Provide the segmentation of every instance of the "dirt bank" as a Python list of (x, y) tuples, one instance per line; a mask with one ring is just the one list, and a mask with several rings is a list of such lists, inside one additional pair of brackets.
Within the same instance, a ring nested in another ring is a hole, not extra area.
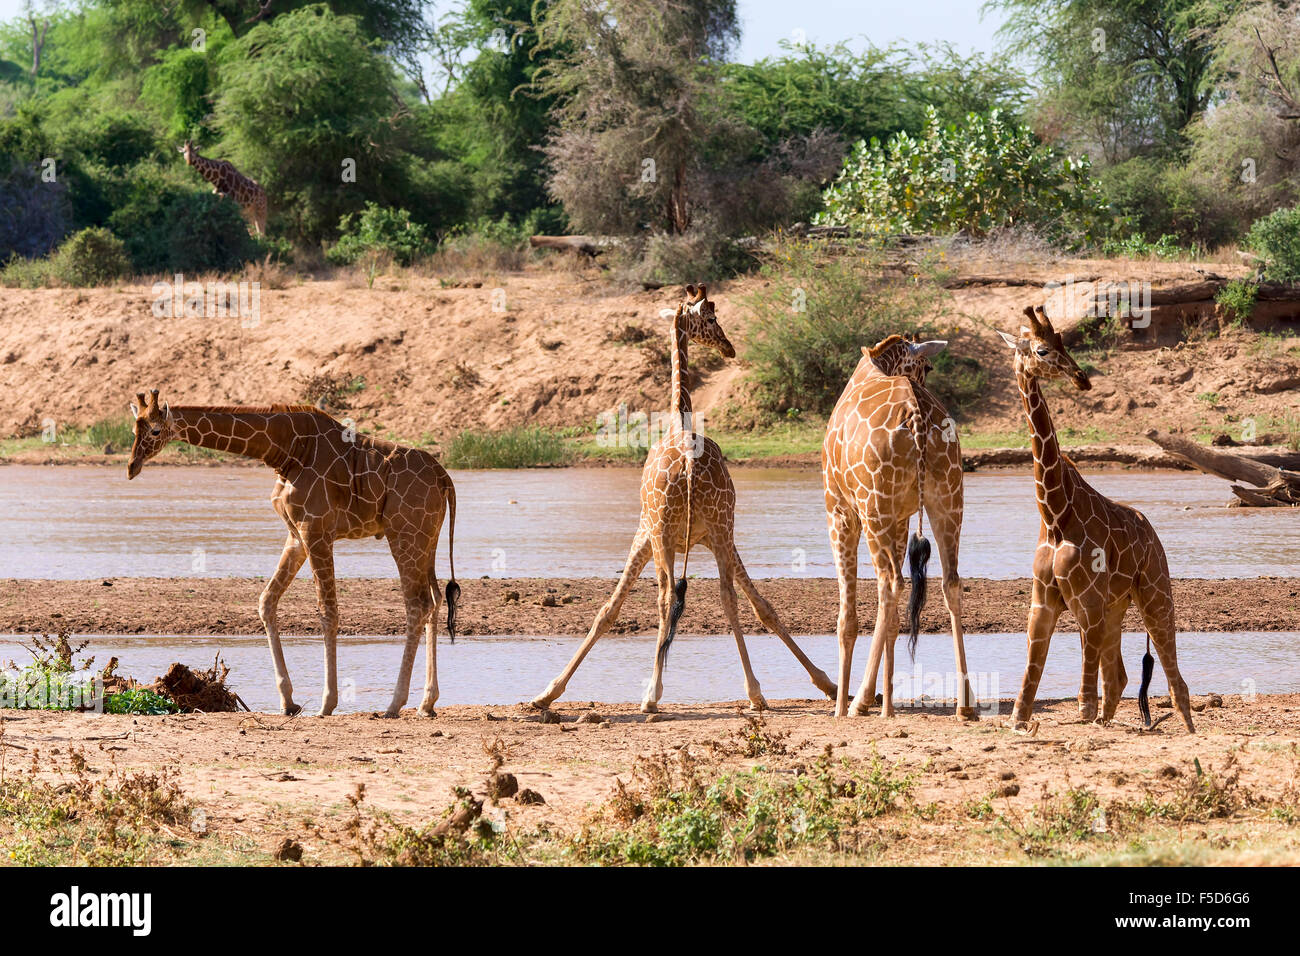
[[(831, 768), (866, 766), (877, 756), (890, 779), (909, 778), (903, 796), (889, 795), (890, 808), (855, 824), (851, 852), (843, 832), (834, 851), (809, 840), (777, 854), (776, 861), (999, 864), (1058, 858), (1147, 863), (1192, 862), (1300, 862), (1300, 831), (1294, 826), (1300, 694), (1194, 701), (1199, 734), (1191, 736), (1169, 719), (1150, 733), (1136, 732), (1136, 706), (1127, 699), (1110, 728), (1079, 723), (1075, 701), (1040, 702), (1035, 736), (1016, 735), (1003, 728), (1004, 716), (961, 725), (946, 711), (903, 708), (895, 718), (833, 719), (825, 702), (779, 700), (757, 725), (734, 702), (664, 709), (667, 718), (650, 724), (631, 707), (584, 702), (559, 705), (560, 723), (541, 724), (537, 713), (522, 707), (447, 707), (429, 721), (409, 711), (392, 722), (358, 714), (327, 718), (230, 715), (141, 718), (25, 712), (3, 721), (12, 782), (30, 765), (47, 781), (78, 775), (105, 782), (115, 773), (176, 771), (175, 782), (192, 803), (186, 820), (170, 824), (169, 840), (151, 850), (153, 862), (270, 863), (287, 839), (298, 845), (302, 865), (352, 861), (380, 858), (382, 843), (370, 828), (379, 811), (408, 826), (427, 827), (458, 801), (452, 788), (463, 786), (505, 838), (504, 862), (578, 862), (572, 841), (586, 824), (616, 825), (604, 808), (632, 778), (635, 760), (665, 752), (674, 767), (689, 757), (706, 784), (721, 774), (761, 766), (768, 779), (789, 785), (828, 752)], [(544, 803), (488, 795), (489, 749), (505, 759), (501, 768)], [(41, 834), (26, 833), (21, 844), (5, 831), (23, 822), (0, 817), (0, 843), (29, 851)], [(364, 784), (361, 820), (348, 799)]]
[[(256, 603), (264, 582), (254, 579), (228, 578), (195, 579), (117, 578), (108, 581), (0, 580), (0, 632), (68, 631), (89, 634), (261, 634)], [(464, 581), (458, 630), (466, 634), (584, 634), (614, 586), (612, 579), (485, 579)], [(1236, 580), (1179, 579), (1173, 583), (1180, 631), (1263, 631), (1300, 629), (1300, 578), (1259, 578)], [(338, 581), (342, 634), (404, 634), (405, 621), (399, 586), (394, 579), (344, 579)], [(834, 633), (838, 599), (835, 579), (785, 579), (760, 580), (759, 586), (793, 634)], [(1023, 632), (1029, 603), (1030, 580), (966, 579), (962, 618), (967, 632)], [(694, 583), (682, 623), (686, 633), (729, 634), (714, 582), (702, 578)], [(280, 625), (285, 634), (311, 634), (319, 628), (313, 587), (302, 579), (288, 590), (280, 606)], [(613, 633), (650, 634), (658, 628), (654, 582), (645, 578), (629, 596)], [(926, 632), (945, 632), (949, 624), (940, 594), (932, 594), (922, 618)], [(875, 589), (868, 580), (859, 587), (859, 619), (868, 630), (875, 615)], [(740, 611), (743, 625), (750, 634), (763, 630), (742, 597)], [(1142, 631), (1141, 621), (1132, 609), (1123, 623), (1127, 630)], [(1076, 627), (1068, 611), (1058, 626), (1064, 631)]]
[[(59, 430), (121, 415), (136, 390), (156, 386), (172, 403), (261, 403), (312, 400), (306, 380), (323, 375), (339, 385), (335, 413), (354, 418), (364, 431), (410, 441), (445, 442), (463, 428), (496, 428), (523, 423), (590, 427), (598, 414), (624, 403), (634, 410), (656, 410), (665, 402), (668, 368), (659, 309), (673, 303), (674, 290), (630, 291), (610, 286), (599, 272), (534, 271), (478, 278), (455, 289), (414, 273), (379, 279), (371, 289), (361, 279), (301, 280), (284, 288), (262, 288), (258, 323), (245, 328), (239, 319), (155, 318), (150, 309), (156, 296), (149, 284), (90, 289), (6, 290), (0, 301), (0, 437), (39, 435), (51, 420)], [(1259, 438), (1284, 430), (1300, 377), (1300, 348), (1293, 314), (1269, 319), (1288, 337), (1237, 330), (1172, 343), (1125, 333), (1085, 356), (1097, 369), (1091, 393), (1053, 386), (1049, 391), (1064, 444), (1124, 440), (1141, 446), (1146, 428), (1241, 435), (1241, 419), (1252, 418)], [(1024, 433), (1022, 416), (1006, 350), (994, 332), (1019, 328), (1021, 307), (1044, 297), (1043, 287), (991, 283), (955, 289), (935, 321), (946, 331), (954, 353), (977, 359), (988, 374), (982, 398), (963, 415), (962, 429), (986, 433)], [(1191, 264), (1061, 260), (1035, 263), (973, 261), (959, 264), (958, 271), (1045, 283), (1074, 275), (1106, 281), (1150, 281), (1157, 287), (1201, 278)], [(710, 364), (695, 391), (695, 409), (712, 416), (746, 391), (743, 361)], [(743, 345), (749, 317), (743, 302), (764, 280), (746, 277), (709, 286), (731, 339)], [(1213, 268), (1235, 274), (1241, 266), (1217, 263)]]

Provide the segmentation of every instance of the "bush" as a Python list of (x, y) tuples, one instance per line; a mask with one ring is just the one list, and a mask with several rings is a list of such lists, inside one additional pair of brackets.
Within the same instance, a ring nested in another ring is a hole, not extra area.
[(617, 271), (633, 281), (663, 285), (668, 285), (729, 277), (750, 270), (755, 264), (754, 258), (706, 217), (702, 217), (681, 235), (656, 232), (626, 243), (616, 255)]
[(927, 107), (925, 129), (918, 139), (900, 131), (883, 146), (876, 140), (856, 143), (836, 180), (824, 193), (825, 210), (816, 217), (820, 224), (841, 225), (864, 234), (933, 233), (945, 234), (963, 231), (979, 237), (1000, 226), (1024, 224), (1036, 226), (1053, 240), (1079, 244), (1098, 238), (1109, 226), (1109, 210), (1091, 173), (1087, 157), (1071, 158), (1040, 142), (1028, 127), (1009, 124), (997, 109), (986, 115), (969, 114), (963, 127), (942, 125), (933, 107)]
[(755, 314), (748, 330), (744, 356), (752, 367), (753, 394), (762, 414), (781, 416), (793, 409), (829, 414), (862, 356), (861, 347), (873, 345), (891, 333), (932, 332), (924, 320), (938, 308), (944, 292), (928, 280), (902, 284), (882, 278), (879, 262), (863, 255), (829, 257), (816, 242), (785, 241), (760, 271), (768, 284), (742, 301)]
[(1254, 222), (1245, 240), (1245, 245), (1265, 260), (1264, 276), (1269, 280), (1283, 282), (1294, 282), (1300, 279), (1300, 206), (1278, 210)]
[(1238, 279), (1230, 282), (1222, 288), (1215, 297), (1215, 302), (1222, 307), (1232, 320), (1243, 323), (1248, 322), (1253, 312), (1258, 294), (1258, 285), (1252, 279)]
[(262, 255), (262, 247), (249, 235), (248, 226), (235, 202), (211, 192), (179, 184), (159, 170), (139, 168), (129, 177), (119, 204), (107, 222), (114, 232), (127, 238), (127, 248), (136, 271), (140, 273), (230, 271)]
[(1194, 258), (1195, 250), (1178, 245), (1178, 236), (1164, 233), (1153, 243), (1140, 233), (1134, 233), (1123, 239), (1108, 239), (1102, 244), (1101, 251), (1104, 256), (1139, 259), (1156, 258), (1164, 260)]
[(429, 241), (423, 225), (411, 221), (410, 214), (404, 209), (382, 207), (370, 202), (359, 216), (345, 214), (339, 221), (340, 240), (326, 254), (328, 260), (337, 264), (353, 264), (364, 257), (375, 258), (387, 258), (406, 266), (429, 250)]
[(16, 161), (7, 170), (0, 164), (0, 262), (14, 255), (30, 258), (46, 255), (68, 232), (68, 211), (65, 185), (61, 182), (46, 183), (41, 181), (38, 169)]
[(51, 268), (54, 275), (60, 282), (70, 286), (93, 286), (107, 283), (129, 273), (131, 266), (124, 243), (105, 228), (93, 227), (81, 230), (64, 243), (51, 258)]

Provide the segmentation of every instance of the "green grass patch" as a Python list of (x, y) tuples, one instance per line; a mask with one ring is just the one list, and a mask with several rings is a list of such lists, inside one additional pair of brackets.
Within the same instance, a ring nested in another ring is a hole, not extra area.
[(499, 432), (466, 430), (459, 433), (449, 444), (444, 455), (444, 463), (447, 467), (473, 469), (505, 469), (561, 466), (571, 463), (573, 453), (562, 434), (555, 430), (537, 426), (520, 426)]

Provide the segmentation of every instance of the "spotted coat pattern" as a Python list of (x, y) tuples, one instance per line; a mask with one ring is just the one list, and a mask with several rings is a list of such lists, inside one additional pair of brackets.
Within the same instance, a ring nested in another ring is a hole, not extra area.
[(252, 225), (255, 235), (259, 237), (265, 235), (267, 214), (267, 196), (265, 190), (253, 179), (240, 173), (229, 161), (212, 159), (201, 156), (193, 147), (191, 142), (187, 140), (180, 150), (187, 164), (195, 168), (204, 179), (211, 184), (217, 195), (234, 200), (239, 206)]
[(338, 703), (336, 643), (339, 620), (332, 548), (336, 539), (386, 538), (399, 573), (407, 613), (405, 643), (395, 691), (385, 716), (395, 717), (408, 699), (410, 680), (422, 627), (427, 638), (426, 681), (420, 712), (431, 717), (438, 694), (436, 663), (437, 616), (441, 601), (435, 567), (435, 553), (444, 517), (450, 516), (449, 545), (448, 630), (454, 640), (455, 600), (459, 592), (452, 559), (456, 502), (453, 482), (438, 461), (428, 453), (357, 433), (310, 405), (236, 406), (167, 406), (154, 390), (131, 405), (135, 437), (127, 477), (136, 478), (146, 462), (173, 440), (264, 461), (278, 473), (271, 503), (289, 530), (278, 566), (259, 599), (259, 614), (267, 633), (283, 713), (297, 713), (277, 627), (277, 604), (305, 561), (309, 561), (316, 587), (324, 642), (325, 681), (320, 714), (330, 715)]
[[(811, 663), (749, 578), (734, 544), (735, 490), (718, 445), (694, 431), (687, 379), (689, 342), (712, 348), (731, 359), (735, 352), (716, 319), (715, 307), (704, 287), (686, 286), (687, 300), (663, 316), (671, 316), (672, 372), (670, 420), (663, 438), (650, 450), (644, 466), (640, 488), (640, 522), (622, 574), (610, 599), (600, 609), (583, 644), (562, 672), (531, 703), (542, 710), (560, 696), (586, 655), (616, 620), (628, 593), (651, 557), (654, 561), (658, 589), (659, 647), (663, 647), (668, 632), (676, 554), (682, 551), (684, 577), (691, 547), (702, 545), (712, 552), (717, 563), (722, 602), (736, 640), (743, 671), (746, 696), (756, 709), (767, 708), (758, 681), (753, 673), (739, 620), (735, 585), (741, 587), (762, 624), (776, 634), (802, 664), (818, 688), (831, 697), (836, 691), (826, 674)], [(642, 712), (656, 712), (661, 695), (664, 656), (658, 652), (642, 703)]]
[[(894, 646), (899, 628), (898, 608), (909, 519), (923, 507), (936, 540), (943, 573), (943, 594), (950, 618), (957, 670), (958, 715), (969, 720), (977, 715), (969, 684), (961, 619), (961, 581), (957, 567), (963, 508), (963, 484), (960, 447), (954, 423), (924, 383), (930, 367), (928, 357), (942, 350), (944, 342), (913, 344), (894, 334), (864, 352), (830, 418), (821, 456), (829, 534), (839, 582), (837, 716), (867, 714), (873, 701), (880, 662), (885, 661), (882, 715), (892, 716)], [(865, 534), (877, 578), (877, 616), (867, 671), (852, 705), (848, 699), (852, 655), (858, 634), (857, 583), (859, 539)]]
[[(1091, 387), (1087, 376), (1069, 355), (1042, 306), (1024, 309), (1029, 322), (1018, 338), (1000, 333), (1014, 351), (1014, 372), (1032, 435), (1036, 499), (1042, 522), (1033, 561), (1033, 585), (1027, 632), (1028, 660), (1012, 718), (1017, 729), (1028, 729), (1038, 685), (1057, 618), (1067, 606), (1079, 623), (1083, 657), (1079, 707), (1083, 720), (1112, 721), (1127, 680), (1121, 657), (1121, 624), (1130, 602), (1137, 605), (1168, 680), (1174, 703), (1188, 731), (1193, 732), (1188, 690), (1177, 667), (1175, 615), (1167, 559), (1158, 535), (1144, 515), (1097, 492), (1083, 479), (1070, 459), (1062, 453), (1039, 381), (1045, 378), (1067, 377), (1082, 391)], [(1104, 695), (1099, 717), (1097, 685), (1100, 664)]]

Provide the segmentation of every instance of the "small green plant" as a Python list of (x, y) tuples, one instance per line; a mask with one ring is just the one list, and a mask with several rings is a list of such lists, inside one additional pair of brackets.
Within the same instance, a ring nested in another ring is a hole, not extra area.
[(1258, 294), (1258, 284), (1251, 279), (1245, 278), (1228, 282), (1215, 296), (1215, 302), (1222, 307), (1230, 319), (1238, 323), (1244, 324), (1248, 322), (1254, 310)]
[(82, 710), (91, 708), (95, 705), (93, 676), (90, 671), (94, 658), (85, 658), (78, 662), (73, 659), (88, 646), (88, 641), (73, 645), (67, 632), (61, 631), (52, 637), (45, 634), (31, 637), (31, 643), (22, 645), (33, 658), (30, 663), (22, 667), (10, 662), (0, 670), (0, 708), (32, 710)]
[(1219, 394), (1214, 391), (1210, 391), (1196, 394), (1196, 399), (1212, 406), (1218, 404), (1220, 400)]
[(459, 433), (450, 443), (445, 454), (445, 464), (450, 467), (478, 469), (519, 468), (567, 465), (571, 457), (570, 451), (563, 438), (553, 430), (538, 426), (519, 426), (497, 432), (465, 430)]
[(411, 220), (409, 212), (404, 209), (379, 206), (373, 203), (367, 203), (363, 213), (343, 215), (339, 223), (340, 240), (325, 253), (328, 260), (337, 264), (353, 264), (363, 260), (367, 262), (371, 281), (383, 260), (389, 260), (409, 266), (415, 259), (429, 252), (430, 244), (424, 225)]
[(167, 697), (146, 688), (135, 688), (107, 695), (104, 700), (104, 712), (110, 714), (155, 715), (171, 714), (179, 712), (179, 707)]
[(1133, 233), (1121, 239), (1108, 239), (1102, 243), (1101, 250), (1103, 256), (1110, 258), (1181, 260), (1195, 258), (1194, 250), (1179, 245), (1177, 236), (1170, 234), (1163, 234), (1153, 243), (1140, 233)]
[(1279, 282), (1294, 282), (1300, 279), (1300, 206), (1276, 210), (1271, 214), (1255, 221), (1245, 239), (1243, 245), (1264, 259), (1264, 274), (1267, 279)]

